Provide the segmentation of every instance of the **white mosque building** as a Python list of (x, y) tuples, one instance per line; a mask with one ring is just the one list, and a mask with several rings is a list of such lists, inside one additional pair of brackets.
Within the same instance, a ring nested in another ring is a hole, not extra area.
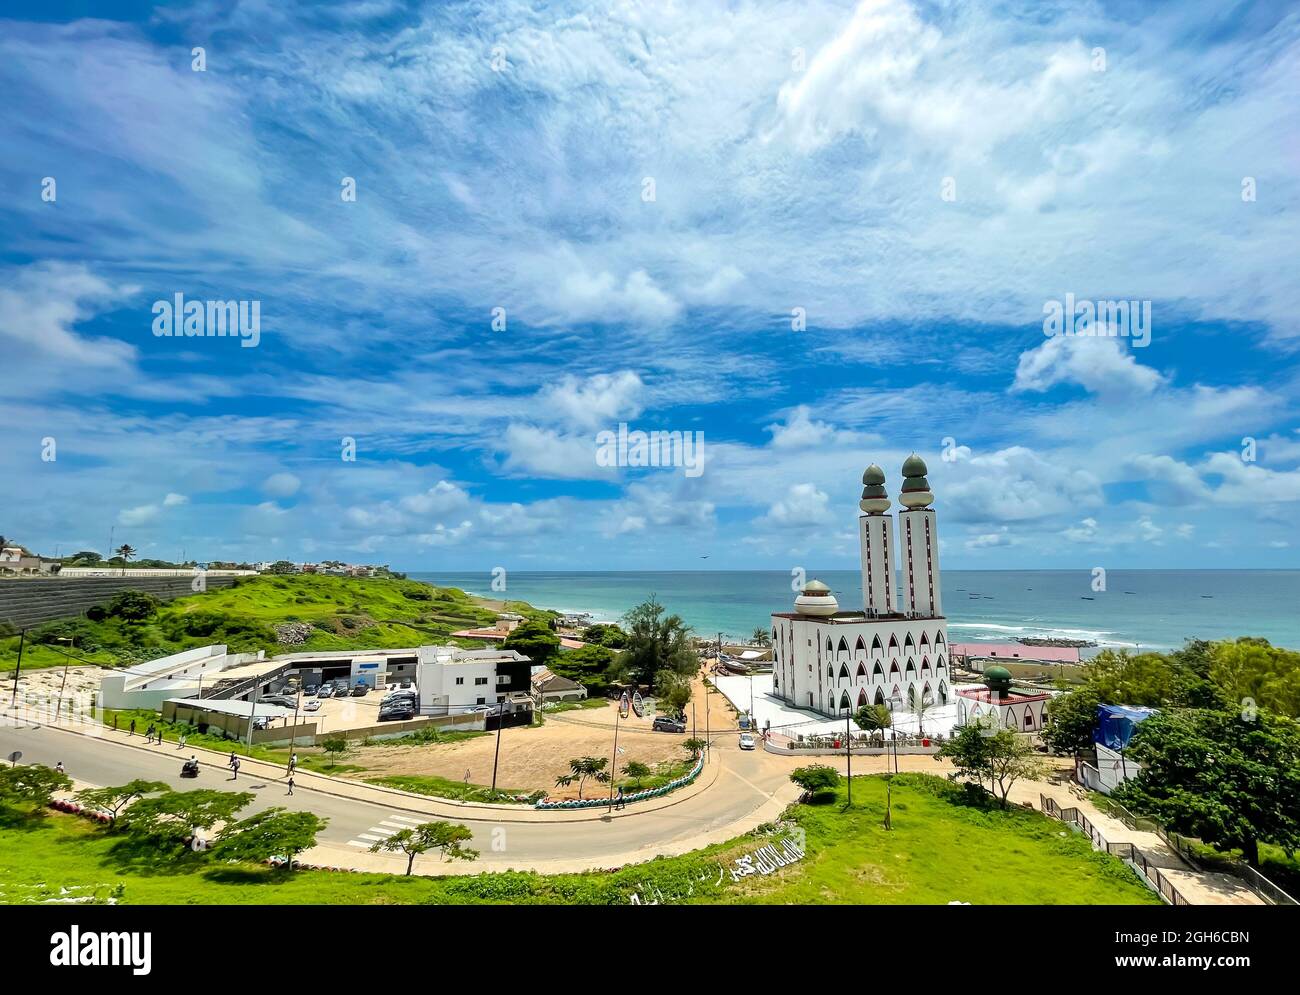
[(903, 566), (901, 603), (895, 592), (894, 526), (883, 471), (874, 463), (864, 471), (859, 523), (863, 610), (842, 610), (830, 589), (818, 580), (809, 581), (795, 600), (794, 611), (772, 614), (772, 636), (774, 651), (773, 694), (791, 706), (838, 718), (873, 702), (904, 710), (917, 694), (938, 705), (952, 701), (946, 620), (942, 611), (936, 520), (925, 462), (914, 453), (904, 462), (897, 539)]

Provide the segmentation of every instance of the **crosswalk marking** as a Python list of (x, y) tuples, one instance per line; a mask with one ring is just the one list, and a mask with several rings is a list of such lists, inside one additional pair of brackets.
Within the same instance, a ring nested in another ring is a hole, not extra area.
[(388, 814), (385, 818), (348, 841), (348, 845), (362, 849), (369, 849), (372, 844), (382, 842), (400, 831), (423, 824), (421, 820), (400, 815)]

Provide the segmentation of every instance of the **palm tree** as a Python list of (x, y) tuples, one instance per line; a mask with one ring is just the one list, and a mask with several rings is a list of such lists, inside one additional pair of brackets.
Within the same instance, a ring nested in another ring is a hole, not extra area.
[(605, 769), (608, 763), (608, 758), (587, 757), (571, 759), (569, 763), (571, 773), (560, 777), (556, 779), (556, 786), (570, 786), (577, 780), (580, 801), (582, 798), (582, 791), (585, 780), (591, 778), (600, 783), (609, 783), (610, 775)]
[(855, 724), (864, 731), (879, 732), (883, 741), (883, 730), (892, 727), (892, 714), (884, 704), (863, 705), (853, 716)]
[(765, 628), (756, 626), (751, 637), (751, 641), (756, 644), (765, 646), (770, 644), (771, 640), (769, 633)]
[(918, 735), (924, 737), (923, 720), (924, 716), (933, 703), (933, 699), (925, 695), (924, 691), (918, 691), (916, 685), (912, 685), (909, 690), (909, 710), (916, 715), (918, 723)]
[(136, 551), (133, 547), (128, 544), (124, 544), (115, 551), (117, 555), (124, 560), (123, 573), (128, 562), (135, 555)]

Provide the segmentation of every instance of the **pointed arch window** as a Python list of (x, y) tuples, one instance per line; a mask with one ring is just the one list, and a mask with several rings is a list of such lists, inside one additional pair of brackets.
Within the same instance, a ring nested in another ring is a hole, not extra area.
[(846, 711), (850, 709), (850, 700), (846, 692), (842, 692), (840, 702), (840, 708), (842, 711)]
[(858, 636), (854, 649), (855, 656), (858, 652), (866, 653), (866, 647), (862, 636)]
[(868, 704), (868, 700), (864, 690), (860, 690), (857, 699), (857, 705), (859, 708), (864, 707)]
[(839, 672), (839, 678), (845, 680), (849, 680), (849, 673), (846, 664), (841, 664)]
[(828, 664), (827, 677), (834, 680), (834, 669), (833, 664)]
[(841, 635), (837, 649), (837, 652), (849, 653), (849, 648), (846, 639)]
[(888, 644), (890, 651), (898, 651), (899, 645), (895, 635), (891, 633)]
[(894, 679), (900, 676), (900, 670), (896, 661), (892, 661), (889, 673), (891, 679)]
[(856, 671), (855, 678), (865, 678), (867, 674), (864, 664), (858, 663)]
[(878, 634), (873, 637), (871, 649), (873, 653), (878, 651), (883, 653), (883, 648)]
[(878, 678), (882, 680), (884, 679), (884, 673), (880, 662), (876, 662), (873, 668), (872, 675), (873, 680)]
[(905, 672), (909, 676), (914, 678), (916, 675), (916, 668), (913, 659), (909, 657), (906, 663)]
[(920, 646), (925, 647), (929, 647), (930, 644), (926, 633), (922, 631), (920, 642)]
[(936, 647), (944, 644), (945, 640), (941, 631), (936, 634), (935, 645)]
[(875, 696), (875, 704), (880, 705), (885, 705), (885, 699), (883, 693), (883, 689), (877, 688)]

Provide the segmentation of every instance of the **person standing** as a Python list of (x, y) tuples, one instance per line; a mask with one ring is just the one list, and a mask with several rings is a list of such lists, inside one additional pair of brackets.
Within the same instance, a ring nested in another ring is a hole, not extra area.
[(136, 729), (136, 721), (133, 717), (130, 722), (129, 729), (129, 735), (134, 736)]
[(293, 795), (294, 791), (294, 779), (291, 774), (287, 783), (287, 795)]
[(615, 809), (620, 810), (625, 807), (624, 788), (620, 785), (617, 791)]
[(186, 747), (187, 735), (183, 733), (179, 736), (178, 745), (178, 749), (182, 750)]

